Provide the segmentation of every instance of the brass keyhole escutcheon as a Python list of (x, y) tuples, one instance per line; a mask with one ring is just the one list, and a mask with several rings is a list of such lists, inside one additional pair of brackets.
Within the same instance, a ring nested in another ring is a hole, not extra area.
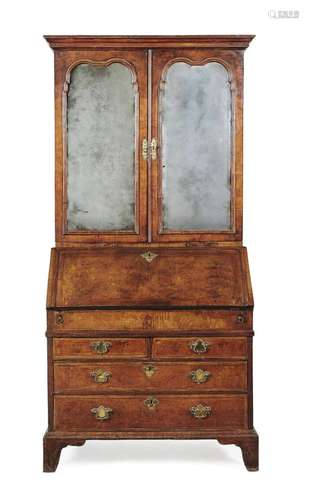
[(93, 377), (95, 382), (98, 383), (107, 383), (110, 379), (112, 375), (110, 372), (105, 371), (102, 369), (98, 369), (95, 371), (90, 373), (91, 376)]
[(198, 339), (189, 344), (190, 349), (193, 351), (193, 352), (198, 354), (207, 352), (209, 346), (205, 341), (201, 339)]
[(113, 412), (112, 408), (105, 407), (102, 405), (101, 405), (96, 408), (91, 409), (91, 413), (93, 413), (94, 414), (96, 419), (101, 420), (108, 420)]
[(210, 376), (210, 372), (206, 371), (202, 369), (198, 369), (196, 370), (191, 372), (190, 375), (192, 381), (198, 384), (204, 383), (205, 381), (206, 383)]
[(157, 406), (159, 404), (159, 400), (157, 399), (153, 396), (150, 396), (144, 401), (145, 407), (146, 405), (149, 410), (154, 410)]
[(158, 258), (158, 254), (153, 253), (153, 252), (148, 251), (142, 254), (140, 254), (141, 257), (145, 259), (148, 263), (151, 263), (157, 256)]
[(58, 325), (62, 325), (64, 322), (64, 318), (62, 314), (57, 314), (56, 319), (56, 324)]
[(155, 366), (151, 365), (145, 365), (143, 369), (145, 374), (148, 378), (151, 378), (154, 374), (157, 369)]

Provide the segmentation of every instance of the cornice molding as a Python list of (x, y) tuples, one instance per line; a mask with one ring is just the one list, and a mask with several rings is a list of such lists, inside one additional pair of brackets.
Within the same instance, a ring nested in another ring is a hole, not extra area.
[(45, 35), (44, 37), (53, 50), (95, 50), (107, 48), (109, 49), (113, 48), (117, 49), (122, 48), (173, 48), (177, 47), (190, 48), (214, 48), (237, 49), (246, 49), (249, 45), (255, 35), (203, 35), (169, 36), (88, 36), (84, 36), (76, 35), (72, 36), (66, 35)]

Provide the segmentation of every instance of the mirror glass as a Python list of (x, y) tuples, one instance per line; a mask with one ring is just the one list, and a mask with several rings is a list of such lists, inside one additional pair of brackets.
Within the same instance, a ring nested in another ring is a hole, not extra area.
[(231, 229), (231, 186), (232, 102), (229, 75), (224, 66), (216, 62), (210, 62), (204, 65), (191, 65), (184, 62), (176, 62), (169, 67), (160, 87), (160, 114), (162, 186), (163, 210), (163, 231), (222, 231)]
[(92, 231), (133, 231), (135, 216), (135, 157), (136, 125), (138, 113), (136, 84), (132, 71), (125, 64), (115, 63), (105, 66), (82, 63), (72, 70), (67, 99), (67, 226), (69, 232)]

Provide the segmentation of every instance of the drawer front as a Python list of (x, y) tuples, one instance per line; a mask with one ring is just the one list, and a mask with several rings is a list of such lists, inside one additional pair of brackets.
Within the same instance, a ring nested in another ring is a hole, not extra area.
[(54, 359), (79, 358), (88, 359), (99, 358), (97, 359), (114, 358), (147, 358), (147, 344), (146, 339), (140, 338), (133, 339), (123, 338), (111, 338), (103, 337), (101, 338), (79, 338), (69, 339), (57, 338), (53, 339), (53, 355)]
[(70, 392), (74, 391), (87, 392), (130, 391), (135, 390), (148, 391), (175, 391), (179, 390), (191, 392), (202, 391), (247, 391), (247, 365), (245, 361), (222, 363), (218, 362), (190, 363), (180, 363), (176, 362), (168, 363), (110, 363), (106, 362), (100, 363), (54, 363), (54, 384), (55, 392)]
[(54, 427), (56, 431), (97, 431), (120, 430), (135, 430), (139, 429), (150, 430), (207, 429), (234, 429), (247, 428), (247, 397), (243, 395), (228, 395), (216, 396), (212, 395), (178, 396), (165, 395), (133, 396), (105, 396), (54, 396)]
[(237, 330), (246, 330), (252, 328), (252, 311), (230, 310), (180, 310), (158, 311), (149, 310), (143, 311), (136, 310), (132, 311), (128, 310), (83, 310), (79, 311), (65, 311), (61, 312), (53, 311), (48, 311), (48, 330), (57, 332), (76, 331), (101, 331), (142, 330), (149, 331), (153, 330), (160, 331), (183, 331), (224, 330), (228, 329)]
[(247, 358), (247, 339), (239, 337), (201, 337), (163, 338), (154, 338), (152, 346), (152, 355), (154, 359), (165, 358), (192, 358), (196, 359), (201, 358)]

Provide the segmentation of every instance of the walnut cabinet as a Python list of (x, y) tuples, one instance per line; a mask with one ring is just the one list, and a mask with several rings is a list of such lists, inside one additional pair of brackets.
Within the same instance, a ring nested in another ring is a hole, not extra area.
[(217, 439), (220, 443), (240, 446), (247, 470), (258, 470), (258, 437), (253, 426), (252, 364), (253, 300), (247, 253), (242, 243), (242, 220), (243, 54), (253, 37), (249, 35), (222, 36), (108, 36), (45, 36), (55, 56), (55, 192), (56, 200), (55, 223), (56, 245), (51, 252), (47, 300), (48, 386), (49, 421), (44, 440), (44, 471), (55, 471), (63, 446), (82, 445), (87, 439)]

